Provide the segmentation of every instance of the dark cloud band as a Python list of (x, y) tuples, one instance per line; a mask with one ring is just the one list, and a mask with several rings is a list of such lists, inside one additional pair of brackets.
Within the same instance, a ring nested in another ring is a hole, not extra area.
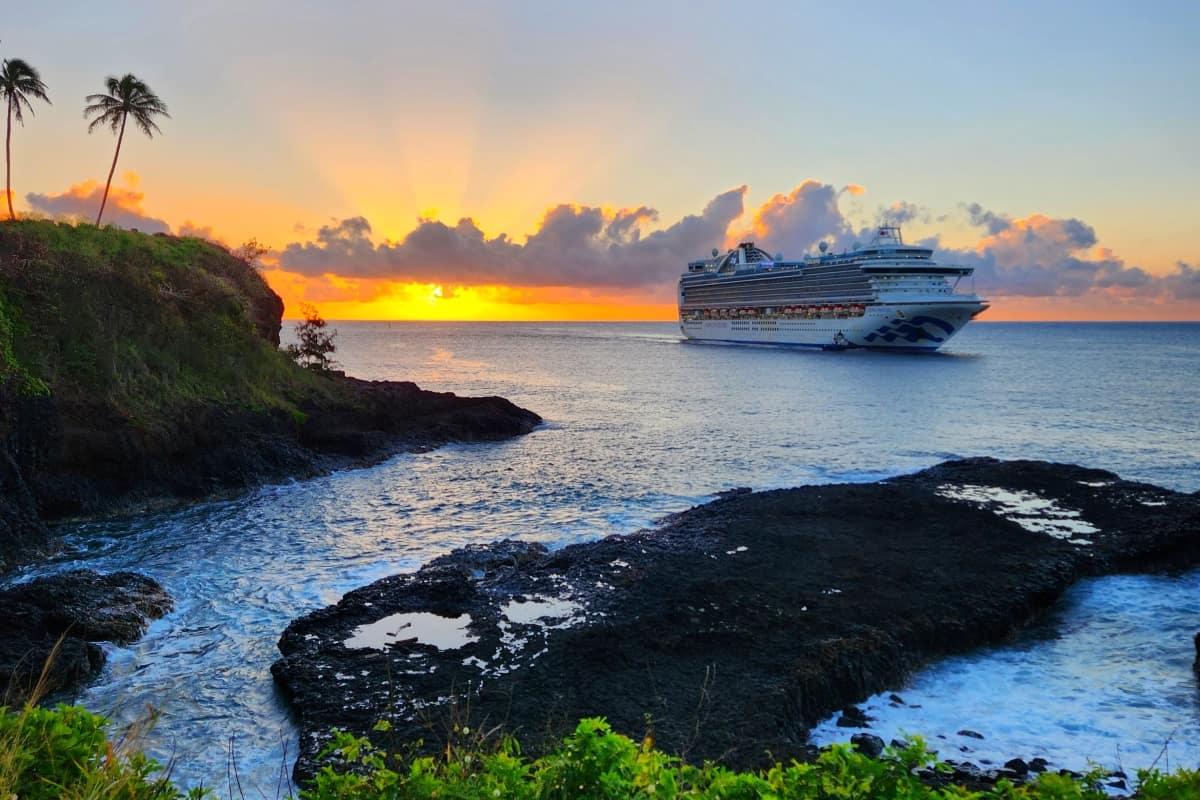
[(683, 262), (722, 242), (732, 221), (742, 215), (745, 186), (715, 196), (700, 214), (687, 216), (667, 228), (642, 235), (642, 225), (658, 218), (655, 210), (646, 207), (610, 212), (591, 207), (562, 204), (546, 212), (536, 233), (520, 244), (503, 234), (488, 240), (473, 220), (465, 217), (452, 226), (433, 220), (423, 220), (399, 242), (373, 242), (371, 224), (361, 216), (320, 228), (314, 242), (288, 244), (280, 253), (279, 264), (285, 270), (308, 275), (332, 273), (343, 276), (472, 285), (634, 287), (660, 284), (675, 280)]

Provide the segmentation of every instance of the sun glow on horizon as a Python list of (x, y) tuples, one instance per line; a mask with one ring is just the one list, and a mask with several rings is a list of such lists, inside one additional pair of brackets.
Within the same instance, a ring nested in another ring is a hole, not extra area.
[(570, 287), (513, 287), (498, 285), (460, 286), (375, 279), (349, 279), (334, 275), (307, 278), (279, 270), (264, 270), (263, 275), (284, 300), (286, 319), (297, 318), (302, 304), (313, 304), (326, 319), (362, 321), (670, 321), (677, 318), (676, 304), (637, 292), (599, 291)]

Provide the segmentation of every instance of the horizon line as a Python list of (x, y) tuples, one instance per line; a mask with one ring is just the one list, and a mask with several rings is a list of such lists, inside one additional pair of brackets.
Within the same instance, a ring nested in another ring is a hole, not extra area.
[[(626, 319), (622, 320), (602, 319), (589, 320), (585, 319), (556, 319), (534, 320), (508, 319), (504, 320), (431, 318), (425, 319), (370, 319), (328, 318), (326, 323), (416, 323), (483, 324), (647, 324), (651, 323), (666, 324), (677, 324), (677, 320), (649, 319)], [(972, 325), (985, 324), (1189, 324), (1200, 325), (1200, 319), (1140, 319), (1118, 320), (1096, 319), (1045, 319), (1043, 320), (973, 320)], [(283, 316), (280, 322), (302, 322), (306, 318)]]

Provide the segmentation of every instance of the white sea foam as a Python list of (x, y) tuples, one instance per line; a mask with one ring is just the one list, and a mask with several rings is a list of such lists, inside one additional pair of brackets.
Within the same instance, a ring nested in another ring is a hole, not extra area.
[[(943, 660), (917, 673), (908, 682), (891, 687), (859, 704), (873, 718), (870, 731), (887, 741), (918, 733), (943, 757), (979, 762), (985, 758), (997, 767), (1011, 757), (1046, 757), (1055, 768), (1086, 770), (1090, 760), (1110, 769), (1120, 767), (1131, 773), (1160, 759), (1167, 741), (1172, 765), (1200, 762), (1200, 715), (1197, 710), (1193, 639), (1200, 608), (1200, 570), (1181, 576), (1121, 575), (1086, 580), (1069, 590), (1055, 612), (1016, 641)], [(855, 730), (836, 727), (836, 714), (813, 728), (812, 741), (818, 745), (848, 740)], [(964, 728), (980, 732), (986, 738), (977, 741), (955, 735)], [(888, 696), (897, 692), (907, 705), (893, 705)]]

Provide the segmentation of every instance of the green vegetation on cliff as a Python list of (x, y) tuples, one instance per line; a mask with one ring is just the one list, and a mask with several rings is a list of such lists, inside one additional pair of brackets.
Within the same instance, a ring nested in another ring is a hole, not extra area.
[(0, 379), (16, 379), (25, 392), (51, 392), (59, 403), (105, 408), (133, 422), (150, 423), (161, 414), (180, 411), (200, 402), (254, 409), (295, 409), (298, 399), (329, 390), (328, 383), (294, 365), (277, 347), (281, 302), (252, 267), (210, 241), (24, 219), (0, 225)]

